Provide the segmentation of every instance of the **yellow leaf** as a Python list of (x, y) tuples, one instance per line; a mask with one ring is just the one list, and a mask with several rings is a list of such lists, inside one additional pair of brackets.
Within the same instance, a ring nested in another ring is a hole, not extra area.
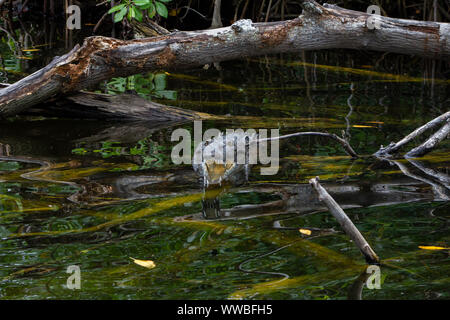
[(151, 269), (155, 268), (156, 266), (156, 264), (151, 260), (140, 260), (130, 257), (133, 261), (135, 263), (146, 268)]
[(420, 249), (427, 250), (450, 250), (450, 248), (441, 247), (437, 246), (419, 246)]
[(311, 235), (312, 232), (310, 230), (306, 229), (299, 229), (299, 232), (306, 235)]
[(361, 125), (352, 125), (352, 127), (357, 128), (373, 128), (373, 126)]

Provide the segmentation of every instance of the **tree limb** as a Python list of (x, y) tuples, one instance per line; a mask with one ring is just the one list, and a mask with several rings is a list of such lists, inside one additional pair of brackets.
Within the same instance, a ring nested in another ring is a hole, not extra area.
[(345, 152), (353, 158), (358, 158), (358, 154), (354, 151), (352, 147), (349, 143), (345, 138), (341, 138), (335, 134), (332, 134), (324, 132), (296, 132), (298, 133), (289, 134), (277, 137), (261, 139), (257, 140), (260, 141), (267, 141), (271, 140), (282, 139), (299, 136), (317, 136), (329, 138), (334, 140), (338, 142), (344, 148)]
[(339, 223), (345, 232), (354, 242), (364, 256), (367, 262), (371, 264), (379, 263), (380, 262), (379, 258), (359, 231), (343, 210), (324, 188), (320, 185), (318, 176), (308, 181), (318, 194), (319, 198), (328, 208), (330, 212), (336, 219)]
[[(415, 130), (396, 143), (392, 142), (386, 147), (381, 146), (379, 150), (375, 154), (375, 156), (380, 157), (388, 157), (399, 150), (403, 146), (407, 144), (414, 139), (426, 131), (430, 129), (434, 128), (444, 122), (448, 121), (450, 118), (450, 111), (441, 115), (430, 121), (424, 125)], [(420, 150), (425, 151), (425, 146)], [(431, 149), (427, 149), (427, 152), (431, 151)], [(434, 147), (437, 144), (433, 144)], [(437, 136), (441, 137), (440, 135)], [(431, 141), (430, 144), (431, 147)]]
[(450, 133), (450, 119), (448, 119), (445, 125), (431, 136), (429, 139), (419, 146), (409, 151), (405, 156), (407, 158), (411, 158), (423, 156), (431, 151), (443, 140), (447, 138)]

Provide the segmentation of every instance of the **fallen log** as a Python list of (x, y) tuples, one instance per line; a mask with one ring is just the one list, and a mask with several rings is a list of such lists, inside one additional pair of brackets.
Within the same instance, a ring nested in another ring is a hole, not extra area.
[(348, 217), (343, 210), (324, 188), (320, 185), (318, 176), (308, 181), (315, 190), (319, 196), (319, 200), (323, 202), (328, 208), (330, 212), (336, 219), (339, 223), (345, 232), (354, 242), (364, 256), (366, 260), (369, 264), (376, 264), (380, 262), (379, 258), (362, 235), (353, 223)]
[(157, 69), (166, 70), (197, 67), (225, 60), (238, 59), (245, 57), (284, 52), (299, 52), (303, 50), (315, 50), (335, 48), (344, 48), (374, 50), (418, 55), (424, 57), (446, 59), (450, 58), (450, 24), (446, 23), (416, 21), (375, 16), (380, 28), (373, 29), (367, 28), (367, 19), (371, 16), (366, 13), (343, 9), (336, 6), (328, 5), (322, 6), (312, 0), (305, 0), (301, 2), (304, 9), (300, 16), (292, 20), (267, 23), (253, 23), (249, 20), (239, 20), (229, 27), (191, 32), (177, 32), (157, 37), (125, 41), (104, 37), (88, 37), (81, 47), (77, 45), (68, 54), (56, 58), (46, 67), (0, 91), (0, 116), (14, 115), (58, 95), (66, 95), (93, 86), (101, 81), (114, 77), (131, 75)]

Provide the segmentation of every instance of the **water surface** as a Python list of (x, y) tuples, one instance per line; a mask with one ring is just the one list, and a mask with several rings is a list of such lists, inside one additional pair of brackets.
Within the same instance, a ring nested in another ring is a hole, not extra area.
[[(75, 120), (33, 116), (8, 119), (0, 124), (0, 299), (345, 299), (358, 297), (367, 266), (358, 250), (316, 198), (308, 184), (310, 178), (319, 176), (323, 184), (344, 208), (382, 260), (380, 290), (362, 289), (363, 299), (449, 299), (449, 250), (423, 250), (419, 246), (450, 247), (448, 219), (450, 190), (449, 184), (424, 174), (422, 167), (449, 176), (449, 140), (444, 141), (438, 150), (416, 161), (380, 161), (370, 156), (381, 146), (399, 139), (417, 127), (449, 109), (448, 70), (438, 69), (433, 80), (428, 63), (400, 56), (341, 51), (336, 53), (324, 51), (296, 55), (265, 57), (221, 63), (219, 71), (214, 67), (177, 73), (164, 71), (111, 80), (98, 86), (98, 91), (109, 93), (130, 92), (158, 102), (216, 115), (203, 123), (203, 129), (278, 128), (282, 134), (304, 131), (325, 131), (341, 135), (344, 131), (361, 159), (353, 160), (336, 144), (324, 139), (309, 137), (292, 138), (280, 144), (280, 169), (275, 176), (261, 176), (258, 165), (251, 170), (248, 183), (220, 189), (221, 218), (207, 220), (201, 217), (203, 187), (190, 165), (175, 165), (170, 161), (171, 133), (179, 127), (193, 131), (193, 123), (112, 122), (96, 120)], [(72, 264), (81, 268), (81, 290), (67, 290), (67, 268)], [(150, 270), (134, 263), (131, 258), (154, 261), (156, 267)], [(30, 70), (16, 67), (14, 75), (20, 78)], [(311, 230), (311, 235), (302, 234), (299, 229)]]

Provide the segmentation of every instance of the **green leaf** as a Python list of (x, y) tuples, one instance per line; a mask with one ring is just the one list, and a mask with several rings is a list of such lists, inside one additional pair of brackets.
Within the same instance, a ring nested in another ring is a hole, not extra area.
[(139, 21), (140, 22), (142, 22), (143, 18), (143, 14), (141, 10), (139, 8), (135, 7), (134, 6), (134, 11), (135, 19)]
[(127, 17), (130, 22), (135, 15), (134, 12), (134, 7), (132, 6), (131, 8), (130, 6)]
[(172, 0), (158, 0), (161, 2), (167, 3), (171, 1)]
[(155, 92), (155, 96), (159, 98), (162, 98), (170, 100), (177, 100), (177, 91), (169, 90), (161, 90)]
[(142, 6), (147, 5), (151, 3), (151, 0), (134, 0), (133, 3), (137, 6)]
[(155, 2), (156, 10), (159, 15), (165, 18), (169, 17), (168, 16), (168, 11), (166, 7), (163, 3), (156, 1)]
[(141, 5), (137, 5), (141, 10), (145, 10), (151, 8), (153, 5), (153, 10), (155, 10), (154, 7), (153, 3), (147, 3), (149, 4)]
[(125, 7), (123, 8), (116, 14), (115, 14), (114, 18), (114, 22), (117, 22), (122, 21), (122, 20), (124, 17), (128, 10), (128, 9), (129, 8)]
[(123, 9), (126, 5), (125, 4), (122, 4), (115, 6), (111, 8), (108, 12), (109, 14)]
[(158, 73), (160, 74), (156, 74), (154, 78), (155, 86), (155, 90), (157, 91), (164, 90), (166, 87), (166, 74), (162, 73)]
[(148, 9), (148, 14), (149, 18), (153, 18), (155, 16), (156, 12), (155, 5), (152, 3), (151, 3)]

